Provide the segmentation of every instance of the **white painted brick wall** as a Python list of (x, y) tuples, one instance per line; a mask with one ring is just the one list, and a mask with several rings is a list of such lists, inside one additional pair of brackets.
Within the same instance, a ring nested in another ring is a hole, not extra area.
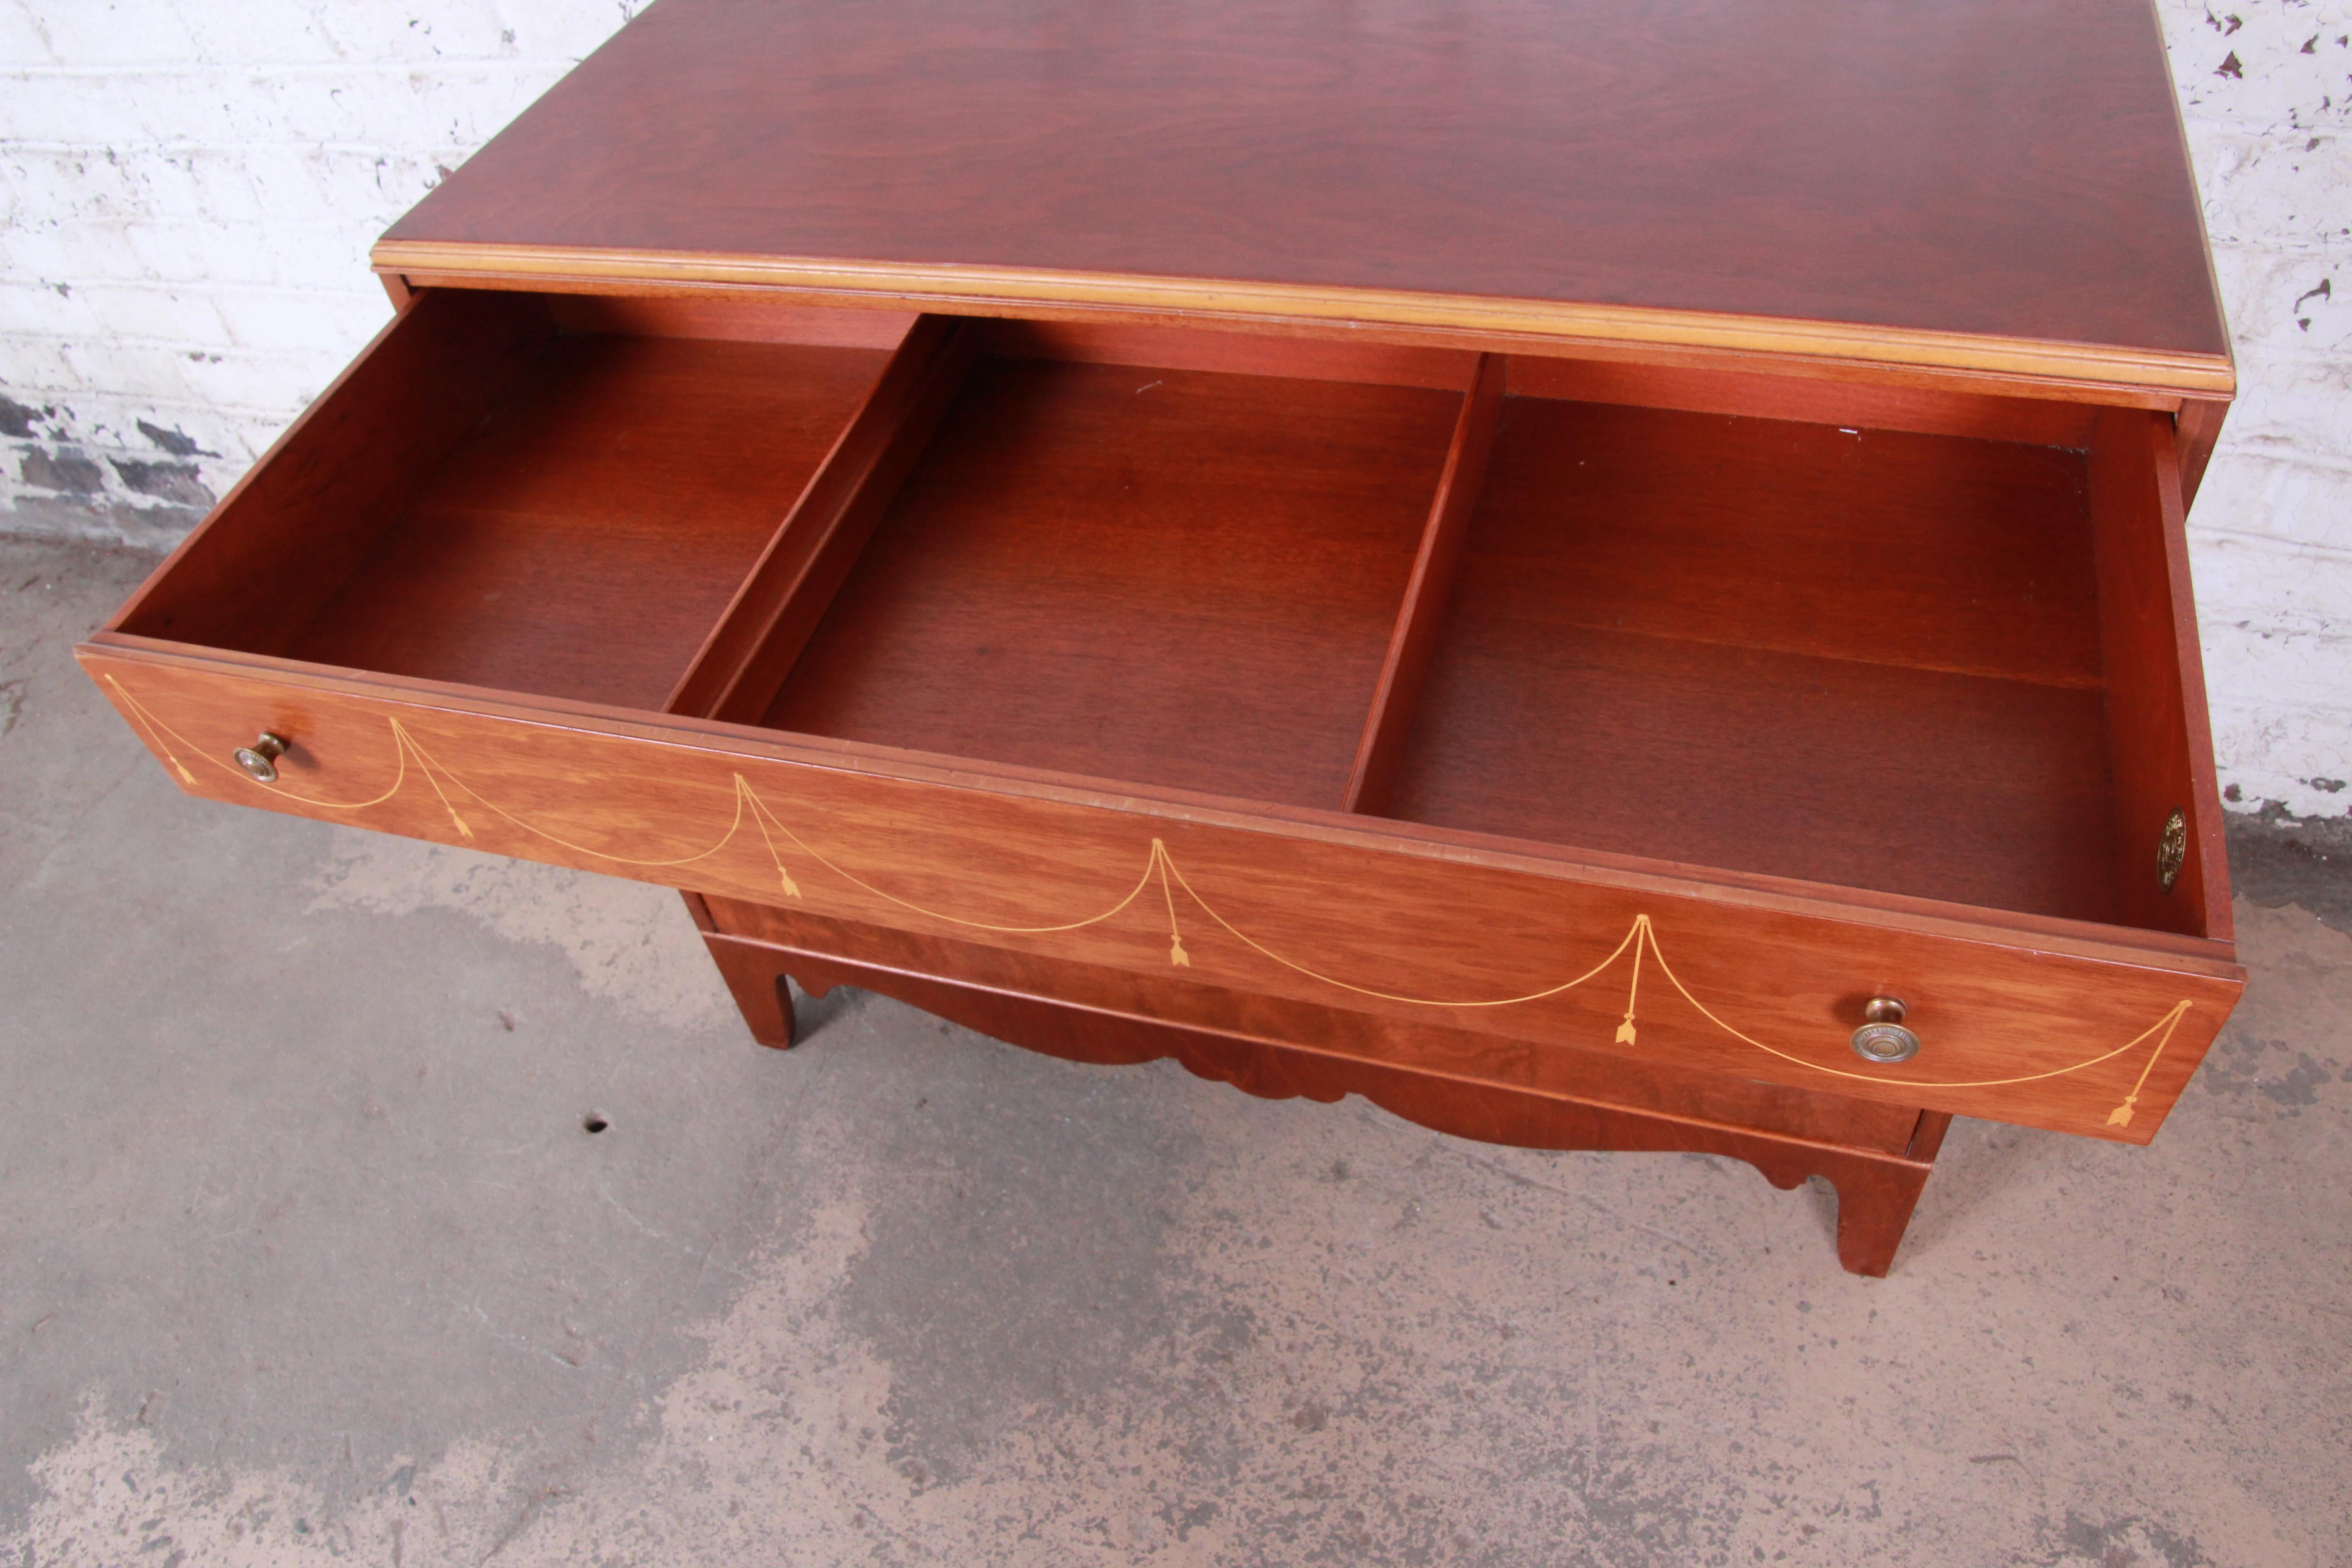
[(2297, 815), (2352, 815), (2352, 5), (2275, 0), (2208, 6), (2200, 0), (2159, 0), (2236, 353), (2242, 390), (2191, 516), (2190, 541), (2218, 757), (2225, 787), (2246, 807), (2274, 799)]
[(389, 316), (389, 303), (364, 265), (368, 245), (388, 223), (644, 5), (644, 0), (248, 0), (220, 5), (181, 0), (0, 0), (0, 526), (163, 543), (182, 534)]
[[(249, 0), (232, 5), (182, 0), (0, 0), (0, 517), (16, 526), (162, 542), (182, 532), (387, 317), (388, 306), (363, 266), (367, 245), (395, 216), (631, 15), (644, 0)], [(2242, 390), (2194, 514), (2192, 545), (2221, 775), (2244, 806), (2273, 799), (2303, 815), (2352, 812), (2352, 4), (2262, 0), (2209, 9), (2202, 0), (2158, 0), (2238, 350)]]

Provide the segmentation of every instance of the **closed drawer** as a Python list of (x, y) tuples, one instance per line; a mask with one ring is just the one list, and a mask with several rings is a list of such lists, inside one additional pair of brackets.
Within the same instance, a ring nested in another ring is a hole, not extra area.
[[(1450, 351), (728, 304), (433, 291), (415, 302), (80, 657), (186, 789), (216, 798), (1358, 1015), (2137, 1142), (2153, 1132), (2237, 994), (2168, 419), (2147, 411), (1723, 377), (1709, 383)], [(1876, 996), (1900, 997), (1922, 1048), (1904, 1062), (1865, 1061), (1848, 1043)], [(253, 777), (235, 755), (267, 731), (287, 747)]]

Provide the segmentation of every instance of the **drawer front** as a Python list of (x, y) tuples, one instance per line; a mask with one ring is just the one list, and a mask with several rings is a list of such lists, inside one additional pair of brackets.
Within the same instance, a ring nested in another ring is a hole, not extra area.
[[(190, 794), (854, 921), (1390, 1017), (2126, 1142), (2146, 1142), (2187, 1082), (2243, 985), (2233, 965), (1956, 925), (1411, 841), (1376, 829), (1265, 819), (999, 779), (880, 770), (872, 759), (681, 721), (530, 709), (326, 677), (257, 674), (202, 661), (93, 645), (79, 655), (92, 678)], [(1848, 1047), (1871, 996), (1900, 995), (1924, 1047), (1907, 1063), (1870, 1064)], [(266, 730), (291, 742), (274, 783), (256, 783), (230, 760)]]

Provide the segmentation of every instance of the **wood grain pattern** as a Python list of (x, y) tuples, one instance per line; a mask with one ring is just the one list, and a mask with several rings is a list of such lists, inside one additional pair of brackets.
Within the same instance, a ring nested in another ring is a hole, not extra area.
[(2176, 419), (2176, 446), (2179, 454), (2181, 501), (2184, 511), (2192, 505), (2218, 441), (2230, 405), (2227, 397), (2193, 397), (2182, 399)]
[(1784, 1191), (1816, 1174), (1831, 1180), (1839, 1193), (1838, 1252), (1850, 1272), (1884, 1277), (1892, 1263), (1948, 1118), (1886, 1108), (1879, 1117), (1895, 1135), (1890, 1150), (1774, 1134), (1748, 1121), (1721, 1121), (1629, 1108), (1612, 1099), (1588, 1099), (1552, 1089), (1511, 1088), (1298, 1045), (1331, 1033), (1322, 1019), (1277, 1036), (1188, 1023), (1153, 1000), (1126, 1005), (1076, 999), (1097, 988), (1071, 965), (1004, 981), (970, 978), (992, 967), (984, 950), (951, 956), (929, 943), (913, 967), (840, 956), (837, 942), (817, 951), (711, 933), (706, 942), (723, 975), (756, 1012), (746, 1011), (756, 1038), (769, 1044), (777, 1024), (768, 996), (782, 994), (786, 973), (816, 995), (845, 984), (890, 995), (1010, 1043), (1079, 1062), (1125, 1065), (1172, 1057), (1194, 1075), (1269, 1099), (1307, 1098), (1328, 1103), (1353, 1092), (1405, 1119), (1457, 1137), (1523, 1148), (1702, 1152), (1747, 1161)]
[(985, 351), (1003, 358), (1060, 360), (1143, 368), (1201, 371), (1467, 392), (1481, 356), (1465, 351), (1363, 342), (1359, 337), (1333, 338), (1286, 335), (1195, 325), (1141, 325), (1120, 322), (997, 319), (974, 323)]
[(773, 728), (1313, 806), (1339, 805), (1461, 398), (1434, 390), (1068, 363), (987, 360), (976, 369), (761, 722)]
[(414, 300), (295, 422), (109, 623), (136, 634), (278, 654), (290, 646), (457, 446), (525, 372), (552, 326), (544, 304), (529, 295), (434, 293)]
[(1435, 668), (1391, 815), (1486, 832), (2089, 921), (2122, 919), (2113, 868), (2114, 821), (2100, 690), (1999, 680), (1636, 634), (1560, 626), (1536, 638), (1491, 634), (1477, 615), (1500, 616), (1495, 582), (1474, 559), (1461, 588), (1462, 619)]
[[(2090, 458), (2091, 511), (2097, 531), (2102, 635), (2108, 671), (2107, 716), (2116, 801), (2116, 875), (2125, 918), (2137, 925), (2226, 938), (2231, 931), (2225, 842), (2214, 773), (2172, 429), (2160, 416), (2117, 409), (2101, 415)], [(2168, 816), (2181, 811), (2189, 828), (2188, 858), (2169, 892), (2157, 877), (2158, 848)]]
[(1392, 815), (1490, 832), (2093, 920), (2117, 918), (2095, 573), (2081, 455), (1998, 443), (1508, 398), (1468, 553), (1392, 806)]
[(515, 395), (430, 480), (288, 651), (311, 662), (658, 708), (884, 363), (877, 350), (675, 339), (564, 337), (549, 343)]
[(822, 268), (769, 258), (625, 254), (602, 257), (527, 247), (414, 247), (433, 253), (429, 265), (404, 262), (394, 275), (417, 288), (784, 302), (805, 308), (948, 313), (985, 320), (1032, 321), (1125, 329), (1205, 330), (1473, 354), (1493, 353), (1923, 391), (1937, 394), (2145, 408), (2174, 415), (2189, 399), (2227, 401), (2236, 384), (2227, 361), (2082, 345), (1618, 307), (1542, 305), (1440, 296), (1302, 295), (1277, 286), (995, 274), (922, 276), (845, 266)]
[(764, 713), (966, 376), (973, 356), (970, 330), (950, 318), (918, 317), (856, 414), (850, 419), (665, 704), (666, 710), (753, 722)]
[[(1365, 1096), (1433, 1129), (1530, 1148), (1700, 1149), (1837, 1183), (1846, 1267), (1884, 1274), (1954, 1112), (2141, 1143), (2173, 1105), (2240, 992), (2182, 523), (2235, 384), (2157, 29), (2144, 0), (1958, 0), (1941, 6), (1507, 0), (1454, 8), (1225, 0), (1159, 10), (1033, 1), (659, 0), (387, 234), (373, 255), (398, 318), (79, 658), (186, 790), (210, 797), (679, 887), (756, 1038), (792, 1044), (785, 974), (870, 985), (1037, 1049), (1105, 1063), (1165, 1057), (1260, 1095)], [(1927, 1045), (1910, 1064), (1864, 1064), (1846, 1046), (1867, 996), (1894, 991)], [(2192, 843), (2179, 887), (2155, 890), (2153, 837), (2178, 805)], [(293, 742), (268, 786), (227, 760), (265, 727)]]
[(1363, 729), (1341, 805), (1346, 811), (1379, 814), (1387, 807), (1413, 725), (1428, 668), (1446, 615), (1470, 523), (1484, 484), (1503, 398), (1505, 363), (1500, 356), (1482, 356), (1463, 405)]
[[(1475, 854), (1331, 812), (1282, 817), (1087, 785), (991, 778), (978, 764), (789, 741), (701, 721), (506, 705), (478, 694), (403, 692), (398, 684), (88, 646), (84, 664), (195, 794), (750, 900), (793, 899), (837, 917), (1165, 975), (1181, 969), (1225, 987), (1614, 1055), (1663, 1055), (1680, 1067), (2141, 1142), (2177, 1097), (2243, 984), (2234, 963), (2168, 947), (2012, 940), (1998, 922), (1957, 938), (1879, 910), (1744, 892), (1658, 872), (1638, 880), (1526, 855)], [(1861, 1065), (1845, 1047), (1865, 997), (1889, 988), (1906, 998), (1930, 1050), (1901, 1068)], [(223, 760), (263, 726), (294, 741), (278, 789), (254, 785)], [(1636, 1041), (1629, 1037), (1627, 952), (1649, 952)], [(2128, 1091), (2141, 1112), (2127, 1123), (2109, 1120)], [(1153, 883), (1160, 841), (1171, 880)], [(1628, 946), (1646, 921), (1656, 945)]]
[(1379, 316), (1347, 292), (1808, 321), (2137, 351), (2226, 370), (2226, 351), (2155, 18), (2138, 0), (2088, 0), (2058, 12), (2012, 0), (1889, 10), (1818, 0), (1790, 5), (1549, 5), (1525, 0), (1449, 9), (1339, 10), (1307, 0), (1226, 0), (1171, 12), (984, 3), (947, 12), (896, 0), (857, 5), (661, 0), (553, 89), (387, 233), (378, 263), (415, 270), (452, 251), (486, 263), (527, 252), (607, 258), (646, 273), (647, 258), (732, 258), (863, 275), (871, 288), (957, 268), (1121, 279), (1261, 281), (1329, 295), (1340, 317)]
[(1836, 427), (1945, 436), (2086, 450), (2096, 408), (2088, 404), (1811, 376), (1765, 363), (1741, 371), (1598, 359), (1508, 355), (1507, 392), (1514, 396), (1633, 405), (1656, 409), (1780, 420)]
[(2097, 687), (2102, 675), (2084, 456), (2027, 445), (1516, 397), (1507, 399), (1472, 541), (1478, 560), (1509, 557), (1508, 572), (1569, 568), (1573, 578), (1456, 618), (1553, 619), (1580, 626), (2062, 687)]
[(805, 909), (717, 897), (704, 900), (709, 933), (824, 955), (899, 973), (924, 973), (995, 992), (1049, 997), (1098, 1016), (1150, 1018), (1168, 1025), (1283, 1043), (1297, 1052), (1384, 1060), (1431, 1076), (1494, 1084), (1556, 1098), (1583, 1099), (1663, 1118), (1738, 1124), (1791, 1139), (1904, 1155), (1913, 1141), (1918, 1112), (1910, 1108), (1727, 1076), (1684, 1070), (1659, 1058), (1629, 1060), (1554, 1045), (1537, 1052), (1505, 1037), (1231, 989), (1199, 975), (1120, 969), (826, 917)]
[(645, 337), (686, 337), (742, 342), (786, 342), (804, 345), (895, 350), (915, 323), (915, 313), (884, 308), (816, 307), (766, 296), (719, 295), (677, 296), (553, 294), (543, 296), (558, 329), (572, 333)]

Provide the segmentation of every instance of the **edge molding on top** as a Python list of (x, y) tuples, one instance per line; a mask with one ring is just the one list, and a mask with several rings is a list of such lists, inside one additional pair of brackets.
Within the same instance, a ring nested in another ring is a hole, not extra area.
[(1201, 279), (990, 266), (887, 262), (538, 246), (385, 240), (373, 247), (370, 260), (378, 272), (816, 289), (1012, 305), (1063, 304), (1507, 333), (1553, 340), (1750, 353), (1974, 373), (2214, 398), (2234, 395), (2235, 371), (2229, 357), (2057, 341), (1716, 312), (1300, 284)]

